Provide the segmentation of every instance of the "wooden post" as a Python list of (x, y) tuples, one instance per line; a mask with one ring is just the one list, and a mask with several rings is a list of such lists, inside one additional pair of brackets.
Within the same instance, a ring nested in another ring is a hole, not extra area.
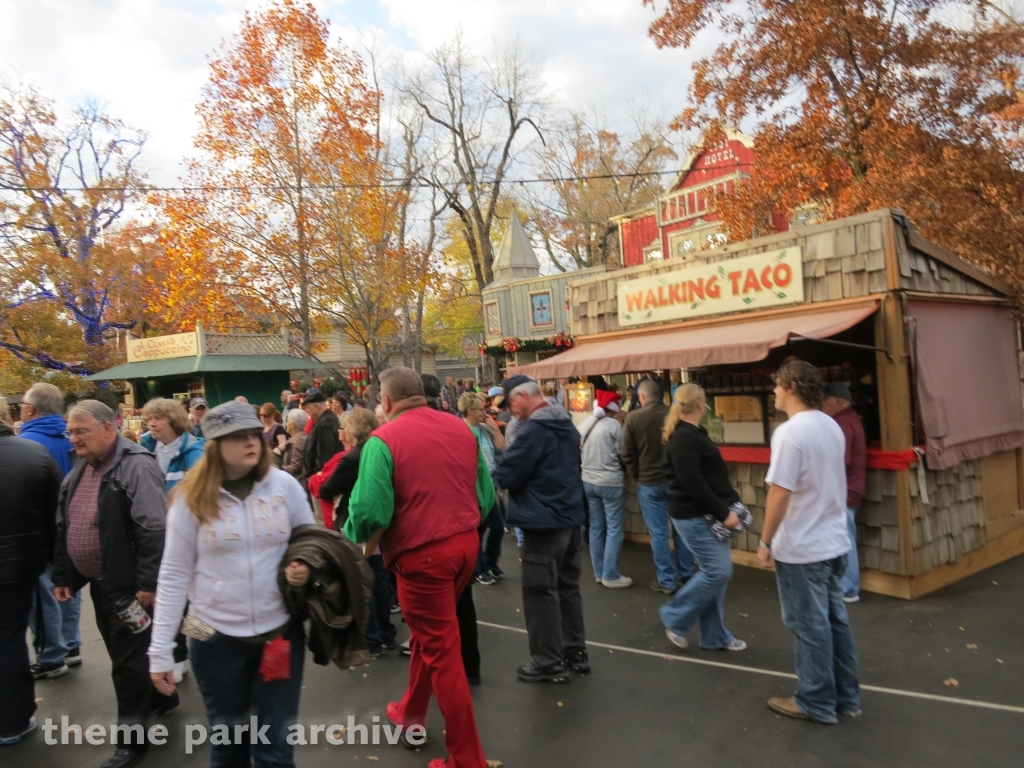
[[(876, 362), (882, 449), (889, 451), (906, 450), (914, 447), (911, 405), (911, 385), (903, 308), (899, 291), (900, 280), (895, 223), (890, 215), (884, 223), (884, 242), (888, 291), (875, 318), (875, 331), (876, 345), (888, 349), (891, 359), (882, 353), (876, 353)], [(912, 507), (909, 471), (896, 472), (900, 560), (904, 575), (911, 576), (915, 574), (912, 528)]]

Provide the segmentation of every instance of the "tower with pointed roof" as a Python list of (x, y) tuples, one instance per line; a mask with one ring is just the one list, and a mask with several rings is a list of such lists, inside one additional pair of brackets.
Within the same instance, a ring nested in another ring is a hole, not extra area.
[(503, 235), (492, 264), (493, 280), (489, 287), (508, 283), (513, 280), (533, 278), (540, 276), (540, 263), (517, 214), (513, 214)]

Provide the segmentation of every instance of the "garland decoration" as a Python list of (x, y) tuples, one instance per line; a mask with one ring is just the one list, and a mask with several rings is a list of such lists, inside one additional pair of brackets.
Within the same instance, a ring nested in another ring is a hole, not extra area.
[(569, 333), (559, 332), (550, 337), (542, 338), (528, 338), (506, 337), (497, 345), (480, 344), (479, 350), (481, 354), (503, 359), (518, 352), (539, 352), (552, 350), (563, 351), (575, 346), (575, 340)]

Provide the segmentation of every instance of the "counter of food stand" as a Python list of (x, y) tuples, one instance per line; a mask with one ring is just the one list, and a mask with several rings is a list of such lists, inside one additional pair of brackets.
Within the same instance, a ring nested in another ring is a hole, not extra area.
[[(670, 260), (599, 275), (571, 284), (571, 306), (576, 348), (511, 371), (541, 378), (651, 372), (668, 382), (671, 370), (704, 386), (709, 402), (708, 432), (722, 447), (736, 489), (755, 516), (755, 526), (734, 541), (734, 561), (754, 565), (764, 505), (770, 434), (785, 416), (774, 409), (771, 374), (783, 361), (794, 356), (818, 366), (825, 380), (847, 383), (869, 440), (867, 492), (856, 517), (863, 589), (906, 598), (917, 597), (1024, 551), (1024, 409), (1022, 405), (1019, 329), (1011, 308), (1011, 290), (1005, 283), (921, 237), (898, 211), (883, 210), (705, 251), (689, 263)], [(634, 495), (628, 488), (626, 530), (636, 539), (647, 533)]]

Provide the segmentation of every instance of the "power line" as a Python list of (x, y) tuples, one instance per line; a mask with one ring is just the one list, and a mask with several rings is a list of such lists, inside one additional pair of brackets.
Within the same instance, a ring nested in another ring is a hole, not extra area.
[[(42, 193), (77, 192), (147, 193), (158, 192), (225, 192), (298, 190), (298, 185), (206, 185), (165, 187), (144, 185), (128, 187), (65, 187), (43, 186), (5, 186), (0, 191), (17, 192), (38, 192)], [(638, 178), (680, 174), (680, 169), (643, 172), (613, 173), (578, 176), (543, 177), (520, 179), (501, 179), (500, 184), (515, 186), (528, 184), (582, 182), (617, 179)], [(396, 189), (414, 188), (426, 189), (442, 185), (420, 180), (397, 179), (386, 183), (362, 184), (304, 184), (301, 189), (334, 191), (347, 190)], [(752, 163), (738, 161), (730, 164), (710, 165), (690, 169), (686, 172), (719, 170), (750, 167)], [(478, 186), (489, 186), (499, 183), (496, 179), (477, 181)], [(462, 181), (454, 186), (466, 186)]]

